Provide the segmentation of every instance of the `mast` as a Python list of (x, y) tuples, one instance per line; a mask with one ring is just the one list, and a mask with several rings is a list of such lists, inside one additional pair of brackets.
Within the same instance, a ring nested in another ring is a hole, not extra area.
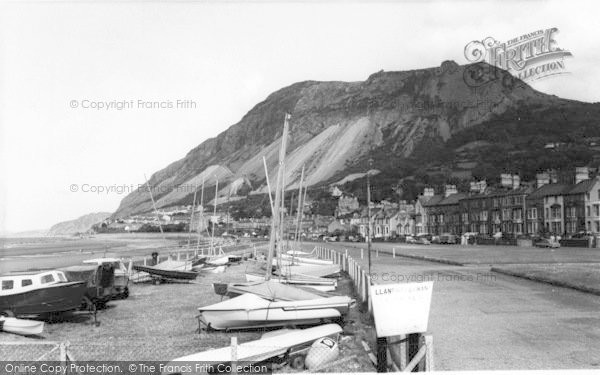
[(269, 179), (267, 165), (265, 156), (263, 156), (263, 163), (265, 171), (266, 181), (268, 189), (268, 194), (270, 202), (271, 212), (273, 216), (274, 209), (272, 195), (271, 192), (271, 187)]
[[(298, 198), (297, 219), (295, 234), (294, 240), (296, 244), (298, 243), (298, 238), (301, 224), (300, 223), (301, 219), (302, 207), (302, 189), (304, 177), (304, 172), (305, 168), (303, 164), (301, 175), (301, 178), (299, 186)], [(297, 246), (297, 245), (295, 245), (292, 254), (292, 261), (293, 259), (293, 255)]]
[[(213, 218), (216, 218), (217, 201), (218, 197), (218, 177), (217, 179), (215, 175), (216, 180), (215, 191), (214, 205), (213, 214)], [(210, 251), (213, 252), (214, 241), (215, 223), (213, 223), (212, 228), (211, 238), (211, 242)]]
[(281, 192), (280, 187), (283, 177), (283, 167), (287, 144), (287, 140), (290, 115), (286, 113), (284, 123), (284, 127), (282, 135), (282, 143), (279, 155), (279, 167), (277, 175), (275, 201), (273, 204), (273, 210), (272, 221), (269, 245), (267, 257), (267, 263), (265, 279), (268, 280), (271, 278), (272, 270), (273, 253), (274, 251), (276, 235), (280, 225), (279, 210), (281, 199)]
[(197, 256), (197, 252), (199, 247), (200, 239), (200, 234), (201, 230), (200, 227), (202, 224), (204, 218), (203, 211), (203, 201), (204, 193), (205, 179), (203, 175), (201, 192), (200, 213), (200, 219), (198, 223), (197, 234), (196, 256)]
[(189, 227), (188, 240), (188, 251), (191, 245), (191, 240), (192, 226), (194, 217), (195, 205), (196, 203), (197, 187), (194, 192), (192, 209), (191, 211)]
[(149, 186), (149, 182), (145, 174), (144, 175), (148, 189), (151, 199), (152, 203), (158, 223), (160, 232), (163, 237), (163, 239), (165, 239), (163, 230), (160, 222), (160, 218), (157, 210), (155, 200), (154, 200), (150, 185)]

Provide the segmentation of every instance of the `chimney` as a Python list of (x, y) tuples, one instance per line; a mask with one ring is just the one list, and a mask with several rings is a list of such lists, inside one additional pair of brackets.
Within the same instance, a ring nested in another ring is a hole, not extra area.
[(549, 173), (545, 172), (544, 173), (540, 173), (536, 174), (536, 187), (539, 188), (542, 186), (550, 183), (550, 178)]
[(587, 167), (576, 167), (575, 176), (575, 184), (577, 184), (581, 182), (589, 179), (589, 168)]
[(550, 183), (558, 183), (558, 174), (556, 170), (553, 169), (548, 171), (549, 175), (549, 179)]
[(447, 197), (453, 194), (456, 194), (457, 192), (457, 190), (456, 185), (445, 185), (444, 196)]
[(480, 193), (484, 193), (487, 188), (487, 184), (486, 180), (482, 180), (478, 182), (479, 187), (479, 191)]
[(512, 178), (512, 188), (515, 190), (519, 188), (520, 186), (520, 176), (518, 175), (513, 175)]
[(435, 189), (427, 187), (429, 188), (425, 188), (423, 194), (424, 197), (433, 197), (434, 195), (434, 190)]
[(511, 174), (501, 174), (500, 177), (501, 182), (501, 186), (504, 187), (512, 188), (513, 184), (513, 178)]

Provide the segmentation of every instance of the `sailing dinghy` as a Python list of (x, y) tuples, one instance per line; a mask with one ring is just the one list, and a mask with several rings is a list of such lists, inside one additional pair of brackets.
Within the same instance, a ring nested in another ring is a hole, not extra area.
[(344, 296), (295, 301), (271, 301), (248, 293), (231, 299), (211, 305), (199, 308), (199, 319), (208, 329), (223, 330), (252, 328), (275, 327), (293, 325), (317, 324), (326, 321), (334, 321), (339, 319), (349, 311), (350, 305)]
[[(335, 291), (337, 284), (337, 280), (331, 278), (327, 278), (308, 276), (303, 276), (295, 275), (291, 277), (287, 275), (284, 275), (270, 279), (275, 282), (285, 284), (292, 286), (296, 286), (314, 289), (323, 292), (330, 292)], [(264, 281), (265, 279), (264, 275), (250, 272), (246, 272), (246, 280), (249, 282)]]
[(41, 321), (0, 316), (0, 333), (2, 331), (16, 334), (28, 336), (33, 335), (37, 335), (42, 334), (45, 322)]
[[(321, 338), (326, 337), (337, 338), (342, 332), (342, 328), (336, 324), (327, 324), (304, 329), (292, 330), (238, 345), (236, 350), (237, 358), (237, 362), (247, 365), (264, 362), (272, 358), (281, 356), (303, 350), (310, 346), (313, 342)], [(216, 369), (218, 364), (230, 365), (232, 361), (232, 350), (230, 346), (214, 349), (185, 356), (175, 359), (165, 365), (166, 371), (162, 374), (174, 374), (179, 373), (186, 363), (191, 365), (192, 373), (201, 373), (193, 371), (197, 368), (196, 364), (213, 364)]]
[(262, 298), (273, 301), (282, 301), (305, 300), (321, 298), (331, 296), (326, 293), (314, 290), (309, 290), (309, 288), (296, 287), (270, 280), (263, 280), (254, 282), (222, 284), (217, 283), (213, 284), (215, 293), (219, 295), (231, 297), (236, 297), (246, 293), (254, 294)]

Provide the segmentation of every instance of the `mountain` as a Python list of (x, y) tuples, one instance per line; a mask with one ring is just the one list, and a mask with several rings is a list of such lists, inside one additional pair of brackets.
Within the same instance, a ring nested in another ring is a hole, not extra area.
[(61, 222), (54, 225), (48, 230), (48, 235), (67, 235), (79, 233), (83, 233), (91, 229), (92, 225), (96, 224), (102, 221), (111, 216), (111, 213), (99, 212), (101, 213), (92, 213), (85, 215), (73, 220)]
[[(362, 183), (360, 178), (368, 170), (374, 168), (382, 172), (373, 178), (383, 184), (398, 183), (409, 173), (450, 162), (454, 163), (456, 154), (448, 145), (457, 148), (462, 145), (451, 141), (457, 137), (466, 143), (476, 141), (468, 136), (472, 129), (485, 128), (489, 133), (480, 134), (494, 141), (494, 132), (512, 121), (545, 121), (547, 111), (557, 111), (569, 122), (569, 115), (582, 117), (584, 122), (600, 114), (599, 105), (575, 102), (538, 92), (505, 71), (485, 64), (459, 65), (452, 61), (445, 61), (440, 67), (400, 72), (378, 72), (359, 82), (327, 82), (307, 81), (296, 83), (275, 92), (253, 108), (237, 123), (214, 138), (207, 140), (192, 150), (182, 159), (153, 174), (150, 181), (158, 208), (191, 203), (194, 189), (204, 181), (207, 187), (215, 185), (215, 178), (219, 180), (218, 203), (267, 192), (262, 157), (266, 158), (270, 181), (274, 181), (285, 112), (291, 114), (289, 142), (287, 149), (285, 181), (288, 190), (297, 187), (302, 166), (306, 166), (305, 181), (314, 188), (341, 181), (352, 187)], [(124, 198), (114, 216), (121, 217), (152, 210), (152, 204), (146, 188), (130, 194)], [(208, 189), (208, 200), (214, 196)], [(519, 132), (519, 124), (511, 130)]]

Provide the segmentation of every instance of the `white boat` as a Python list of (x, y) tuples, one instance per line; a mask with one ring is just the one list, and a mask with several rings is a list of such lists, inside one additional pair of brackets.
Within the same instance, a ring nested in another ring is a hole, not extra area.
[(306, 264), (300, 264), (298, 265), (287, 262), (282, 262), (281, 272), (276, 272), (276, 274), (279, 274), (292, 276), (296, 275), (300, 276), (319, 277), (323, 277), (332, 276), (338, 274), (341, 270), (340, 265), (328, 265)]
[(216, 293), (220, 295), (231, 297), (236, 297), (243, 294), (248, 293), (254, 294), (262, 298), (273, 301), (282, 301), (305, 300), (328, 297), (327, 293), (314, 290), (311, 291), (307, 288), (297, 287), (277, 282), (273, 279), (266, 281), (266, 280), (242, 283), (219, 284), (217, 283), (213, 284)]
[(332, 260), (324, 260), (315, 258), (303, 257), (296, 256), (294, 255), (282, 254), (281, 259), (289, 262), (293, 264), (303, 265), (307, 264), (322, 265), (332, 265), (334, 264)]
[[(330, 292), (335, 291), (338, 282), (334, 279), (296, 275), (292, 277), (286, 276), (270, 278), (272, 281), (293, 286), (299, 286), (314, 289), (323, 292)], [(264, 281), (264, 275), (255, 273), (247, 272), (246, 275), (246, 280), (249, 282)]]
[[(342, 328), (336, 324), (327, 324), (304, 329), (291, 330), (286, 331), (256, 340), (237, 345), (236, 356), (237, 362), (249, 365), (266, 361), (272, 358), (284, 355), (291, 352), (304, 349), (316, 340), (326, 337), (336, 338), (342, 332)], [(167, 370), (162, 374), (173, 374), (182, 373), (181, 369), (187, 364), (209, 363), (214, 365), (215, 369), (220, 364), (228, 364), (232, 362), (232, 351), (230, 346), (209, 350), (177, 358), (168, 363), (163, 367)], [(196, 366), (191, 366), (191, 374), (196, 373), (207, 372), (205, 370), (196, 372)]]
[(338, 320), (350, 307), (345, 299), (336, 297), (322, 298), (297, 301), (271, 301), (248, 293), (219, 303), (199, 308), (199, 320), (205, 324), (208, 329), (222, 330), (267, 327), (273, 327), (294, 325), (317, 324), (326, 321)]
[(26, 336), (33, 335), (38, 335), (42, 333), (44, 327), (44, 323), (45, 322), (41, 321), (0, 316), (0, 331), (2, 331)]
[(291, 256), (310, 257), (314, 257), (314, 251), (309, 253), (310, 252), (305, 252), (297, 250), (290, 250), (286, 252), (286, 254)]

